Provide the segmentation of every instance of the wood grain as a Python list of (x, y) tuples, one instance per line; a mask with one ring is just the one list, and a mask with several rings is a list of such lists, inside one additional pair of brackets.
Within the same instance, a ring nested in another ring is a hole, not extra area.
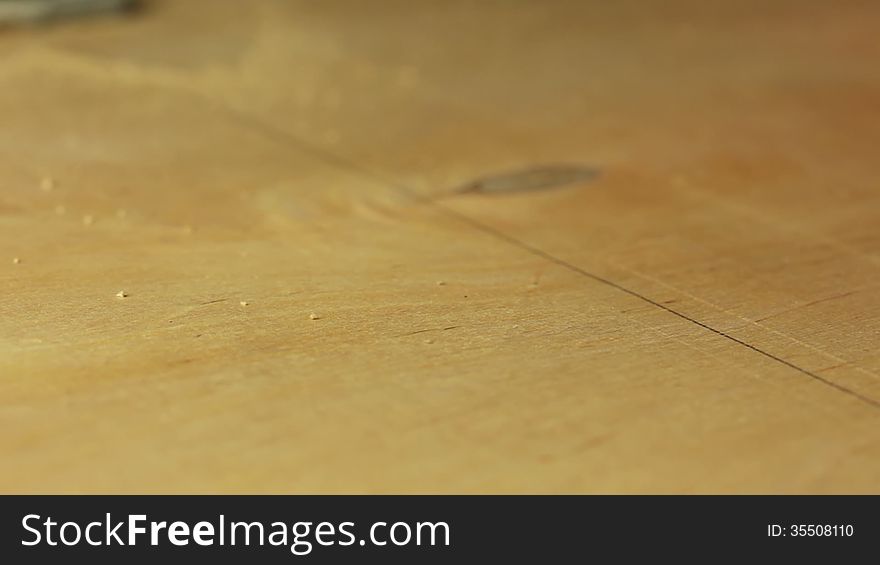
[(106, 18), (0, 32), (0, 454), (0, 491), (12, 492), (880, 492), (880, 197), (876, 148), (880, 142), (879, 6), (868, 2), (580, 2), (325, 2), (163, 1), (125, 18)]

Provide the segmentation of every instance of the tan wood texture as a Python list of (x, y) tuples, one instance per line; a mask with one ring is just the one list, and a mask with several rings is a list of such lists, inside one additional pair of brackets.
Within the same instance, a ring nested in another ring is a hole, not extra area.
[[(880, 492), (880, 40), (880, 3), (868, 2), (330, 1), (152, 1), (138, 14), (0, 32), (0, 490), (20, 492)], [(596, 173), (554, 187), (530, 186), (523, 179), (567, 163)], [(497, 178), (515, 171), (533, 171), (512, 185)]]

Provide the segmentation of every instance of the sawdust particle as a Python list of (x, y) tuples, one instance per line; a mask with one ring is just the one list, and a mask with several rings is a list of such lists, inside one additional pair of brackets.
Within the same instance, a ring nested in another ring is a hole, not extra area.
[(57, 215), (64, 215), (66, 212), (66, 208), (62, 205), (57, 205), (54, 210)]
[(436, 282), (437, 286), (445, 286), (446, 284), (446, 282), (441, 280)]
[(14, 257), (12, 260), (13, 264), (19, 264), (21, 263), (21, 259), (18, 257)]
[(249, 302), (247, 301), (240, 301), (240, 306), (245, 307), (249, 305)]
[(94, 217), (91, 215), (84, 215), (82, 219), (83, 224), (86, 226), (91, 226), (94, 222)]
[(127, 216), (127, 211), (121, 208), (116, 211), (116, 214), (117, 218), (121, 219), (125, 219)]
[(40, 188), (45, 192), (51, 192), (55, 187), (55, 183), (53, 177), (44, 177), (40, 183)]
[(320, 316), (315, 313), (311, 313), (309, 316), (309, 319), (314, 321), (315, 320), (319, 320), (320, 318)]
[(124, 290), (120, 290), (116, 295), (117, 298), (123, 299), (128, 297), (129, 295)]

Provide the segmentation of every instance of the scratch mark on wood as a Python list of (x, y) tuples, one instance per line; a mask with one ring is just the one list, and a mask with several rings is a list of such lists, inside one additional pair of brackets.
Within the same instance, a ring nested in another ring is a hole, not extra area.
[(449, 327), (437, 328), (429, 328), (401, 334), (394, 337), (405, 337), (419, 334), (429, 332), (442, 331), (446, 331), (460, 328), (462, 326), (447, 326)]
[(860, 292), (860, 290), (856, 290), (847, 292), (828, 297), (815, 300), (802, 304), (798, 305), (793, 308), (771, 314), (754, 321), (759, 323), (775, 317), (779, 316), (798, 310), (822, 303), (847, 297)]

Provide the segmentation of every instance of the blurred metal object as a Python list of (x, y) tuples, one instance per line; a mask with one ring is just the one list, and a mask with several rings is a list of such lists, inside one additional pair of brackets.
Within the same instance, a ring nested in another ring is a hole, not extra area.
[(132, 7), (136, 0), (0, 0), (0, 24), (22, 24), (95, 14), (111, 11), (118, 11)]

